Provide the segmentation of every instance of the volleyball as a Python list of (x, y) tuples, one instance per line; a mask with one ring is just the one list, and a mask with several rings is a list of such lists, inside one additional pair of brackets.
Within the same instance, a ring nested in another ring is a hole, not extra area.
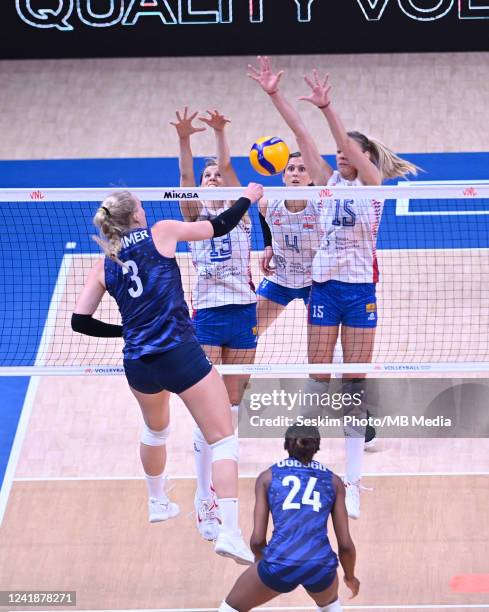
[(289, 158), (289, 150), (286, 144), (281, 138), (267, 136), (259, 139), (252, 146), (249, 156), (250, 162), (252, 166), (259, 174), (268, 176), (280, 173), (284, 170), (287, 165)]

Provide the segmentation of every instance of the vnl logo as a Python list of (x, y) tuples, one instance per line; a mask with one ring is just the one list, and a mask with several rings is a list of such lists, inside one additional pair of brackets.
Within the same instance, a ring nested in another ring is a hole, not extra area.
[[(164, 25), (189, 24), (228, 24), (233, 22), (233, 4), (237, 1), (242, 2), (246, 0), (198, 0), (198, 10), (194, 8), (194, 0), (107, 0), (108, 9), (104, 12), (96, 12), (93, 7), (97, 0), (57, 0), (57, 8), (52, 8), (54, 0), (44, 0), (51, 7), (37, 8), (32, 7), (33, 0), (15, 0), (17, 13), (24, 22), (35, 28), (55, 28), (66, 31), (74, 30), (72, 19), (75, 13), (82, 24), (91, 27), (111, 27), (117, 25), (134, 26), (142, 16), (158, 17)], [(397, 3), (398, 7), (408, 18), (419, 21), (434, 21), (447, 16), (458, 5), (458, 19), (489, 19), (489, 0), (457, 0), (429, 0), (428, 5), (422, 8), (413, 0), (348, 0), (356, 5), (367, 21), (382, 21), (387, 5)], [(296, 22), (310, 22), (323, 18), (314, 16), (314, 8), (320, 4), (316, 0), (287, 0), (295, 4), (297, 11)], [(271, 0), (249, 0), (249, 23), (260, 23), (264, 22), (264, 6)], [(42, 5), (42, 0), (36, 0), (35, 5)], [(342, 3), (347, 0), (335, 0)]]

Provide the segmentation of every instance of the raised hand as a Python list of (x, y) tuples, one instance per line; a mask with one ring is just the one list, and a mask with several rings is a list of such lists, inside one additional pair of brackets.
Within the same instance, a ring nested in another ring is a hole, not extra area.
[(192, 121), (195, 119), (198, 114), (197, 111), (190, 116), (188, 116), (188, 107), (184, 106), (183, 117), (177, 109), (176, 114), (177, 122), (169, 122), (176, 128), (179, 138), (185, 138), (190, 136), (195, 133), (204, 131), (207, 129), (204, 127), (197, 127), (192, 125)]
[(318, 72), (315, 68), (312, 73), (312, 77), (304, 76), (305, 81), (311, 90), (311, 94), (308, 96), (303, 96), (298, 99), (300, 100), (307, 101), (320, 108), (328, 107), (331, 102), (329, 95), (332, 86), (329, 83), (329, 74), (326, 74), (323, 80), (321, 82)]
[(231, 123), (224, 115), (220, 114), (218, 110), (214, 109), (214, 111), (207, 110), (206, 112), (210, 117), (203, 116), (199, 116), (198, 119), (216, 131), (223, 131), (227, 123)]
[(273, 94), (277, 92), (279, 88), (279, 84), (284, 71), (282, 70), (275, 74), (272, 70), (268, 56), (258, 56), (259, 66), (259, 70), (250, 64), (248, 66), (248, 71), (247, 76), (257, 82), (268, 95)]
[(250, 182), (244, 191), (243, 196), (250, 199), (251, 203), (257, 202), (259, 200), (263, 197), (263, 187), (261, 184)]

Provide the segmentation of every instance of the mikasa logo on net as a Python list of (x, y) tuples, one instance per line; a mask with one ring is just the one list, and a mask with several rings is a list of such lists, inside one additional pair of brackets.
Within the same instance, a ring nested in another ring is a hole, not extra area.
[[(73, 20), (76, 16), (81, 23), (90, 27), (135, 26), (141, 16), (151, 16), (159, 18), (164, 25), (228, 24), (234, 22), (233, 9), (234, 3), (242, 0), (168, 0), (110, 0), (104, 4), (105, 11), (97, 12), (95, 0), (58, 0), (58, 7), (53, 9), (53, 3), (46, 0), (46, 6), (42, 8), (42, 1), (35, 3), (36, 7), (32, 7), (32, 0), (15, 0), (17, 14), (26, 23), (35, 28), (56, 28), (60, 30), (69, 31), (74, 29)], [(411, 0), (336, 0), (337, 3), (350, 2), (356, 4), (367, 21), (377, 21), (382, 20), (386, 7), (395, 4), (408, 18), (420, 21), (431, 21), (443, 18), (458, 5), (458, 19), (489, 19), (489, 0), (483, 5), (481, 1), (475, 7), (472, 0), (429, 0), (428, 6), (420, 8)], [(314, 8), (326, 0), (280, 0), (296, 4), (296, 22), (310, 22), (315, 20)], [(249, 0), (249, 23), (260, 23), (264, 22), (264, 8), (268, 3), (273, 4), (272, 0)], [(269, 10), (267, 19), (273, 20), (273, 13)], [(333, 5), (333, 0), (328, 0), (329, 5)], [(322, 19), (322, 15), (315, 18)]]

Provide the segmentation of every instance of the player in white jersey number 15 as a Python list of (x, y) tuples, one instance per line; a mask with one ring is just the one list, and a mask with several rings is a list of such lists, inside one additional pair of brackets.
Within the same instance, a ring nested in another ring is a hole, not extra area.
[[(366, 363), (372, 360), (377, 322), (376, 284), (379, 276), (376, 254), (376, 242), (384, 203), (376, 199), (325, 199), (322, 220), (323, 238), (312, 264), (312, 286), (309, 307), (308, 334), (308, 355), (310, 363), (332, 363), (337, 338), (341, 338), (344, 363)], [(379, 141), (357, 132), (347, 132), (332, 104), (328, 74), (321, 80), (316, 70), (305, 80), (311, 90), (310, 95), (299, 98), (318, 107), (324, 116), (337, 146), (336, 171), (323, 159), (311, 135), (297, 111), (281, 93), (280, 82), (283, 72), (273, 73), (268, 57), (259, 57), (259, 69), (250, 67), (252, 77), (259, 83), (293, 132), (314, 185), (343, 185), (347, 186), (380, 185), (384, 179), (404, 176), (417, 170), (415, 166), (399, 157)], [(359, 495), (365, 428), (345, 429), (347, 465), (345, 481), (347, 485), (347, 507), (351, 518), (359, 518)], [(365, 391), (364, 374), (345, 374), (343, 378), (343, 391), (349, 393)], [(310, 390), (319, 393), (327, 392), (330, 376), (314, 374), (308, 383)]]

